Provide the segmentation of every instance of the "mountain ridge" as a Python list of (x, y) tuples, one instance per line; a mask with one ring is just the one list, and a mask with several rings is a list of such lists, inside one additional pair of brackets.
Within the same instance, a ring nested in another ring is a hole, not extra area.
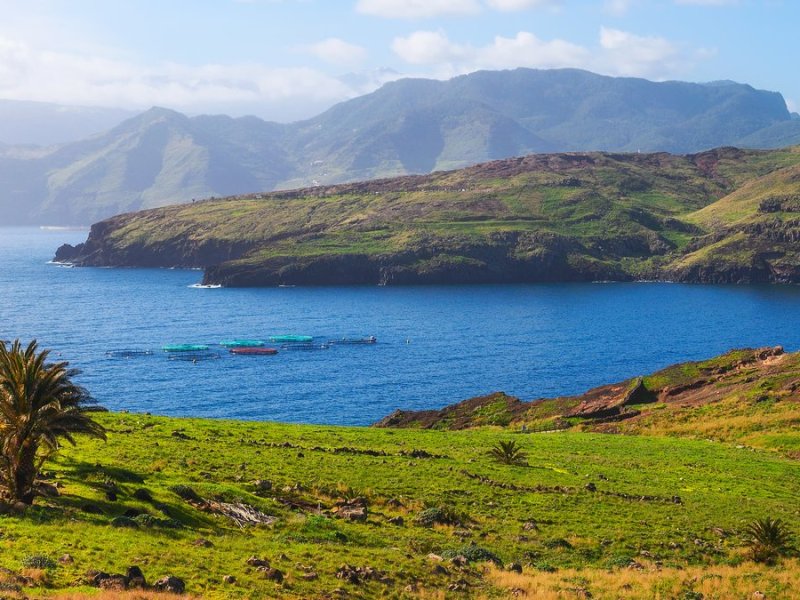
[(628, 152), (645, 151), (696, 152), (727, 145), (770, 147), (800, 143), (800, 122), (791, 115), (780, 93), (757, 90), (746, 84), (715, 85), (609, 77), (575, 69), (545, 70), (518, 69), (510, 71), (480, 71), (448, 80), (403, 79), (387, 83), (377, 91), (341, 103), (308, 120), (287, 124), (271, 123), (254, 117), (186, 116), (168, 109), (153, 108), (100, 135), (37, 153), (13, 152), (7, 148), (0, 154), (0, 189), (9, 190), (0, 196), (0, 219), (13, 224), (85, 224), (117, 213), (211, 197), (298, 188), (459, 168), (477, 163), (538, 152), (591, 151)]

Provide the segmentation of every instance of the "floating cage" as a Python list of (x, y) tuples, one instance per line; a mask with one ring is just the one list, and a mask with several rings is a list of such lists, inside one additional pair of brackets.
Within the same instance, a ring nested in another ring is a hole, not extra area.
[(358, 345), (373, 344), (377, 343), (377, 338), (374, 336), (368, 336), (366, 337), (344, 337), (336, 339), (329, 340), (327, 344), (348, 345)]
[(153, 351), (144, 349), (114, 349), (106, 352), (106, 356), (113, 358), (134, 358), (153, 355)]
[(227, 348), (244, 348), (261, 347), (265, 345), (265, 342), (261, 340), (249, 339), (237, 339), (235, 340), (228, 340), (220, 342), (220, 345)]
[(307, 351), (326, 350), (330, 348), (330, 345), (326, 343), (313, 343), (307, 342), (305, 343), (289, 343), (281, 345), (281, 350), (286, 351)]
[(170, 361), (183, 361), (194, 362), (219, 359), (223, 356), (220, 353), (212, 351), (198, 351), (194, 352), (188, 351), (182, 351), (180, 352), (170, 353), (168, 357)]

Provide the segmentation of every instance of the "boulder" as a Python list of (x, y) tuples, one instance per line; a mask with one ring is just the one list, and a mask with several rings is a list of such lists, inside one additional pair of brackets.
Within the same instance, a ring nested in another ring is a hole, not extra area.
[(148, 586), (144, 575), (141, 569), (137, 566), (130, 566), (127, 570), (126, 575), (128, 582), (128, 587), (135, 589), (146, 589)]
[(153, 585), (153, 590), (160, 592), (166, 592), (176, 594), (183, 594), (185, 591), (185, 582), (181, 579), (172, 575), (168, 575), (157, 580)]

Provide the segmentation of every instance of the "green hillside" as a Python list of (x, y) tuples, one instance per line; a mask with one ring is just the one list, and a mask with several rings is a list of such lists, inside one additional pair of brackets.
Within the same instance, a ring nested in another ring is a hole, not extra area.
[(122, 215), (95, 225), (85, 245), (60, 249), (58, 259), (87, 265), (206, 267), (206, 282), (235, 286), (293, 284), (373, 284), (617, 280), (665, 278), (692, 281), (762, 282), (798, 280), (796, 197), (800, 194), (797, 178), (800, 148), (769, 151), (749, 151), (725, 148), (695, 155), (586, 153), (533, 155), (428, 175), (236, 197)]
[[(508, 595), (480, 563), (492, 559), (505, 569), (517, 562), (528, 576), (554, 571), (554, 589), (569, 584), (571, 569), (582, 568), (583, 577), (610, 569), (623, 577), (634, 566), (642, 573), (640, 582), (620, 597), (601, 587), (589, 586), (594, 598), (651, 598), (657, 588), (701, 589), (696, 574), (732, 567), (736, 578), (750, 572), (746, 590), (762, 589), (775, 598), (787, 598), (787, 587), (800, 576), (795, 562), (761, 572), (745, 559), (745, 524), (764, 515), (784, 519), (796, 529), (796, 500), (800, 492), (800, 465), (771, 453), (706, 441), (577, 433), (518, 435), (502, 431), (400, 431), (176, 419), (144, 415), (107, 414), (99, 419), (109, 430), (109, 442), (83, 441), (47, 466), (47, 483), (57, 485), (58, 496), (42, 498), (27, 513), (0, 516), (0, 567), (7, 582), (14, 572), (37, 576), (30, 593), (68, 588), (89, 591), (90, 570), (123, 574), (130, 565), (140, 566), (149, 583), (169, 573), (183, 579), (188, 593), (206, 598), (247, 598), (262, 594), (280, 598), (306, 598), (331, 596), (429, 598), (459, 590), (459, 597), (504, 597)], [(486, 453), (500, 441), (514, 439), (527, 453), (527, 466), (506, 466), (493, 462)], [(233, 506), (266, 524), (235, 523)], [(43, 572), (23, 571), (38, 555)], [(281, 575), (247, 562), (252, 557), (262, 560)], [(450, 559), (461, 554), (469, 560), (462, 565)], [(67, 553), (71, 561), (56, 561)]]

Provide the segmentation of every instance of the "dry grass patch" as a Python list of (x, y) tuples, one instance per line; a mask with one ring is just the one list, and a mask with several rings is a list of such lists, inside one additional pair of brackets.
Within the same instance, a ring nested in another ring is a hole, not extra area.
[(727, 600), (765, 597), (774, 600), (795, 598), (800, 585), (800, 563), (795, 559), (784, 561), (773, 568), (748, 562), (738, 566), (691, 567), (683, 569), (646, 567), (642, 570), (630, 569), (611, 570), (591, 569), (564, 569), (553, 573), (529, 571), (520, 574), (489, 567), (486, 577), (491, 584), (505, 590), (513, 597), (547, 600), (587, 597), (596, 599), (657, 600), (669, 600), (677, 598), (701, 598), (705, 600)]

